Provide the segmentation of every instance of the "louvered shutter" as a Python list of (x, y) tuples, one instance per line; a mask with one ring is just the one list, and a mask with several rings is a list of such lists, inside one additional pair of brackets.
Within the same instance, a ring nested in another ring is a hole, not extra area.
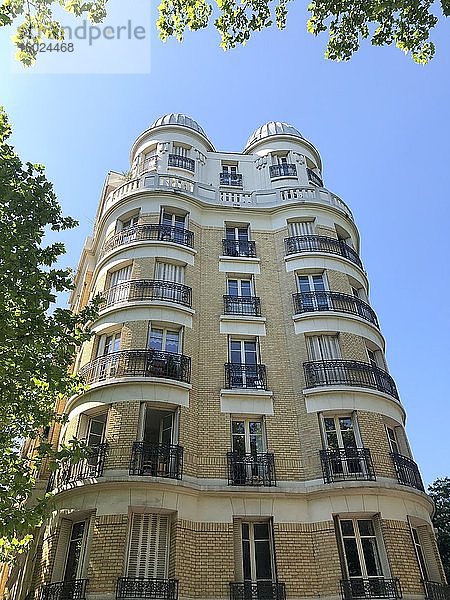
[(423, 554), (424, 554), (426, 565), (430, 580), (438, 582), (441, 581), (441, 575), (436, 558), (435, 549), (435, 543), (432, 537), (432, 534), (429, 528), (425, 525), (416, 528), (418, 532)]
[(132, 517), (128, 557), (127, 576), (132, 577), (163, 578), (167, 578), (167, 572), (169, 541), (169, 532), (170, 520), (168, 515), (144, 514), (133, 514)]
[(179, 283), (184, 283), (184, 272), (185, 268), (184, 266), (176, 265), (170, 263), (160, 262), (156, 262), (155, 273), (155, 279), (161, 281), (167, 281)]
[(297, 236), (314, 235), (314, 225), (313, 221), (302, 221), (300, 222), (292, 222), (288, 223), (289, 235), (292, 237)]
[(51, 580), (53, 582), (61, 581), (64, 575), (65, 565), (68, 548), (72, 527), (72, 521), (67, 519), (62, 519), (60, 525), (58, 540), (55, 554), (54, 563)]

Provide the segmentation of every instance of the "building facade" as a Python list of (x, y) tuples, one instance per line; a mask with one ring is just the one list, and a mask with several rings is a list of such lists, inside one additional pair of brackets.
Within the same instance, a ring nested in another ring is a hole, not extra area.
[(44, 600), (186, 600), (190, 599), (273, 600), (313, 598), (442, 598), (448, 593), (430, 519), (433, 510), (410, 450), (404, 427), (406, 415), (384, 357), (385, 342), (369, 298), (368, 279), (359, 253), (360, 239), (351, 211), (342, 200), (324, 187), (319, 152), (291, 125), (271, 121), (254, 132), (242, 153), (217, 152), (201, 127), (186, 115), (170, 114), (159, 119), (132, 145), (130, 175), (108, 174), (99, 205), (93, 234), (84, 247), (70, 304), (79, 311), (95, 294), (102, 294), (102, 307), (92, 327), (96, 335), (80, 349), (75, 367), (90, 387), (66, 402), (67, 425), (50, 433), (55, 444), (76, 437), (88, 440), (90, 457), (42, 480), (55, 495), (55, 510), (37, 537), (33, 550), (11, 571), (9, 587), (14, 600), (37, 598)]

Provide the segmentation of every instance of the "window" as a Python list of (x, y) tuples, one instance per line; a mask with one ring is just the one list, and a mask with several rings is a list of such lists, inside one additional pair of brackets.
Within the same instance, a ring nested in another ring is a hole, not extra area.
[(249, 230), (248, 225), (242, 225), (240, 226), (226, 226), (225, 230), (225, 234), (226, 240), (234, 240), (240, 242), (249, 242)]
[(170, 516), (161, 514), (132, 514), (127, 563), (127, 576), (137, 578), (155, 578), (166, 579), (168, 576), (168, 558), (170, 538)]
[(178, 421), (178, 412), (151, 408), (146, 404), (144, 417), (141, 426), (141, 434), (140, 441), (133, 446), (132, 466), (133, 474), (178, 478), (181, 468), (182, 451), (177, 445)]
[(222, 172), (230, 175), (231, 177), (236, 176), (237, 172), (237, 166), (235, 165), (229, 165), (223, 164), (222, 167)]
[(351, 585), (352, 595), (365, 597), (367, 593), (365, 590), (363, 581), (368, 579), (373, 581), (370, 597), (376, 596), (383, 597), (385, 596), (376, 591), (378, 586), (382, 585), (380, 581), (384, 575), (379, 551), (380, 545), (375, 530), (375, 525), (372, 519), (339, 519), (339, 529), (342, 542), (344, 558), (345, 563), (344, 568), (346, 575), (351, 580)]
[(371, 348), (367, 346), (366, 348), (369, 361), (372, 367), (379, 368), (383, 369), (385, 366), (382, 353), (379, 349)]
[(86, 442), (89, 447), (94, 447), (99, 445), (103, 442), (106, 424), (106, 420), (107, 416), (106, 413), (104, 414), (90, 417), (88, 422), (87, 429)]
[(287, 153), (283, 154), (273, 154), (272, 157), (272, 164), (275, 165), (286, 165), (288, 161), (287, 158)]
[(422, 581), (428, 581), (429, 579), (427, 567), (424, 554), (422, 548), (420, 537), (419, 533), (417, 528), (412, 528), (411, 530), (415, 549), (419, 565)]
[(152, 444), (169, 444), (176, 443), (176, 428), (177, 414), (171, 411), (155, 409), (146, 406), (143, 428), (143, 441)]
[(258, 345), (256, 340), (246, 339), (230, 339), (229, 346), (229, 363), (227, 367), (230, 388), (246, 388), (265, 389), (265, 375), (264, 366), (259, 364), (259, 360)]
[(298, 221), (288, 222), (288, 233), (290, 237), (296, 237), (301, 236), (314, 235), (315, 233), (314, 221)]
[[(434, 534), (430, 525), (415, 517), (407, 517), (410, 524), (411, 533), (420, 572), (421, 578), (424, 582), (439, 582), (442, 580), (439, 566), (436, 558), (434, 542)], [(426, 597), (432, 596), (426, 586)]]
[(352, 479), (359, 474), (365, 473), (368, 469), (365, 454), (358, 450), (362, 445), (360, 440), (359, 431), (356, 422), (351, 415), (346, 415), (326, 416), (322, 415), (321, 420), (323, 441), (325, 452), (326, 465), (330, 472), (329, 474), (331, 482), (336, 478), (341, 478)]
[(227, 291), (228, 295), (232, 296), (247, 297), (251, 297), (254, 295), (253, 292), (252, 279), (227, 279)]
[(178, 265), (161, 261), (156, 261), (155, 270), (155, 280), (160, 281), (164, 281), (180, 283), (184, 283), (185, 267)]
[(139, 212), (135, 212), (135, 213), (124, 216), (119, 219), (116, 224), (116, 231), (122, 231), (133, 227), (138, 224), (139, 216)]
[(298, 307), (303, 312), (317, 310), (329, 310), (329, 303), (326, 291), (327, 288), (324, 274), (316, 274), (314, 275), (298, 275), (297, 278), (298, 289), (300, 294), (299, 302), (300, 306)]
[(351, 415), (346, 415), (342, 416), (322, 416), (324, 443), (327, 449), (351, 448), (355, 448), (361, 443), (357, 443), (357, 434), (359, 436)]
[(321, 361), (339, 359), (341, 355), (339, 343), (337, 335), (322, 335), (318, 336), (308, 336), (307, 338), (308, 354), (311, 361)]
[[(235, 525), (240, 528), (241, 556), (241, 563), (238, 567), (238, 571), (240, 576), (244, 582), (272, 583), (275, 579), (275, 566), (273, 546), (273, 540), (271, 522), (267, 521), (258, 522), (254, 521), (239, 522)], [(274, 595), (270, 585), (267, 597), (270, 598)], [(262, 594), (263, 590), (258, 585), (258, 591)]]
[(182, 214), (174, 213), (168, 209), (164, 209), (161, 214), (161, 224), (164, 225), (182, 228), (185, 228), (186, 220), (186, 215)]
[(84, 556), (85, 543), (87, 528), (87, 523), (83, 520), (72, 524), (67, 551), (67, 555), (65, 564), (63, 580), (66, 581), (70, 581), (82, 578), (82, 569)]
[(257, 341), (253, 340), (232, 340), (230, 342), (230, 362), (235, 364), (256, 365), (258, 362)]
[(180, 331), (172, 330), (164, 328), (160, 328), (151, 326), (149, 333), (148, 346), (152, 350), (163, 351), (173, 353), (178, 353), (180, 345)]
[(178, 145), (174, 143), (173, 146), (173, 153), (177, 155), (177, 156), (188, 157), (189, 155), (189, 148), (181, 145)]
[(397, 437), (396, 428), (392, 427), (386, 426), (386, 430), (388, 438), (388, 440), (391, 452), (396, 454), (400, 454), (399, 447), (399, 445)]
[(124, 284), (131, 279), (132, 265), (128, 265), (128, 266), (121, 268), (109, 273), (109, 281), (106, 301), (108, 305), (123, 301), (127, 301), (129, 294), (129, 286), (120, 284)]
[(102, 335), (99, 339), (98, 344), (97, 357), (106, 356), (118, 351), (120, 347), (121, 332), (114, 332), (114, 333)]
[(261, 419), (244, 419), (234, 420), (233, 418), (232, 425), (232, 451), (241, 455), (246, 454), (250, 454), (254, 456), (265, 451), (265, 441), (263, 433), (263, 423)]
[(116, 270), (110, 273), (109, 288), (113, 288), (113, 287), (129, 280), (131, 276), (132, 265), (127, 265), (127, 266)]

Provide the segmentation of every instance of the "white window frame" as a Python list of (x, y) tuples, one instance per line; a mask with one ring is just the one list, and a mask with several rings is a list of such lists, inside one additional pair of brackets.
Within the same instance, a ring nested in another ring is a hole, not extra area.
[[(342, 551), (346, 576), (350, 580), (358, 580), (362, 579), (369, 580), (375, 580), (390, 576), (387, 572), (387, 564), (384, 545), (376, 520), (372, 518), (360, 516), (359, 517), (343, 516), (339, 516), (338, 521), (340, 538), (342, 546)], [(362, 542), (364, 538), (369, 538), (375, 540), (375, 546), (378, 562), (379, 573), (375, 575), (368, 575), (364, 554)], [(346, 538), (350, 538), (355, 539), (359, 563), (361, 571), (361, 575), (355, 575), (351, 576), (349, 572), (344, 540)], [(372, 536), (362, 536), (359, 531), (358, 521), (371, 521), (374, 533)], [(351, 521), (353, 525), (354, 536), (344, 536), (342, 530), (342, 521)]]
[[(276, 581), (276, 567), (274, 545), (272, 521), (263, 519), (247, 519), (240, 521), (241, 553), (241, 558), (242, 564), (241, 568), (242, 572), (242, 577), (244, 581), (261, 582), (272, 582)], [(268, 543), (270, 556), (271, 574), (271, 579), (257, 579), (256, 572), (256, 554), (255, 541), (254, 526), (260, 524), (267, 525), (268, 533)], [(249, 531), (249, 552), (251, 579), (244, 580), (244, 564), (243, 559), (244, 555), (243, 548), (243, 544), (244, 540), (243, 535), (243, 525), (248, 525)]]
[(233, 296), (236, 294), (231, 294), (229, 287), (229, 281), (233, 281), (237, 282), (237, 289), (238, 293), (236, 295), (239, 297), (243, 297), (242, 290), (242, 282), (250, 283), (250, 295), (245, 297), (254, 298), (255, 296), (254, 286), (254, 282), (252, 277), (244, 277), (232, 276), (227, 278), (226, 286), (227, 288), (227, 295)]
[(156, 323), (150, 323), (149, 326), (147, 344), (147, 349), (152, 349), (150, 344), (152, 331), (159, 330), (157, 331), (162, 331), (162, 339), (161, 350), (154, 350), (158, 351), (169, 352), (171, 351), (166, 350), (167, 342), (167, 334), (170, 333), (170, 334), (175, 333), (178, 335), (178, 339), (177, 352), (174, 354), (182, 354), (182, 328), (176, 329), (175, 327), (171, 328), (170, 326), (164, 325), (159, 325)]
[[(232, 240), (237, 241), (251, 241), (250, 232), (250, 228), (249, 224), (244, 223), (240, 224), (229, 224), (225, 223), (225, 239), (232, 241)], [(246, 230), (246, 239), (243, 238), (239, 238), (239, 231)], [(228, 237), (228, 232), (230, 232), (233, 231), (233, 237)]]

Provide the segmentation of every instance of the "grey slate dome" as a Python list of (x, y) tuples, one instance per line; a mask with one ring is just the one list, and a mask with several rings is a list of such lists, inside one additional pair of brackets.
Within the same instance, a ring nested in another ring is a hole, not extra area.
[(250, 146), (259, 141), (271, 136), (282, 135), (288, 135), (303, 138), (302, 134), (293, 126), (284, 122), (274, 121), (269, 121), (254, 131), (254, 132), (249, 138), (244, 149), (244, 151)]
[(206, 138), (208, 137), (202, 127), (193, 119), (185, 114), (179, 113), (169, 113), (157, 119), (150, 127), (150, 129), (160, 126), (173, 125), (177, 125), (187, 127), (196, 131), (202, 135)]

